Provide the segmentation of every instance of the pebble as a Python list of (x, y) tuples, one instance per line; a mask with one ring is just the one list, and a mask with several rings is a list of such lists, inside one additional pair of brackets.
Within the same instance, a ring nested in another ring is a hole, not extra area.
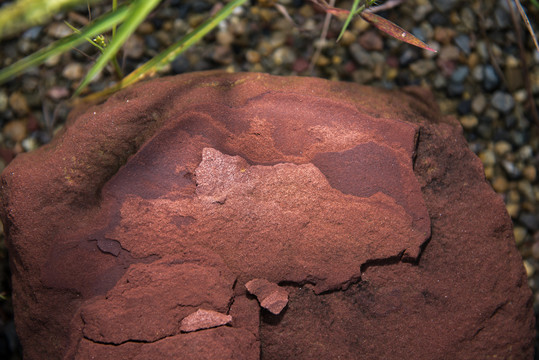
[(422, 59), (415, 62), (410, 65), (410, 69), (414, 74), (415, 75), (419, 77), (423, 77), (427, 75), (436, 69), (436, 66), (434, 62), (430, 60), (424, 59)]
[(536, 180), (537, 176), (537, 171), (536, 167), (532, 165), (527, 165), (523, 170), (523, 174), (524, 178), (530, 182), (534, 182)]
[(133, 59), (140, 59), (143, 55), (145, 51), (145, 42), (143, 37), (137, 34), (132, 34), (134, 35), (130, 36), (123, 46), (124, 55)]
[(439, 53), (439, 59), (442, 60), (458, 60), (460, 55), (460, 53), (459, 49), (455, 46), (451, 45), (443, 46)]
[(29, 137), (21, 141), (21, 145), (25, 152), (33, 151), (33, 150), (37, 149), (40, 145), (36, 139), (32, 137)]
[(476, 116), (474, 115), (463, 115), (465, 116), (461, 116), (459, 120), (464, 129), (469, 130), (471, 130), (478, 126), (478, 120)]
[(497, 110), (503, 113), (507, 113), (512, 110), (515, 104), (515, 102), (511, 94), (506, 93), (501, 91), (498, 91), (494, 93), (494, 94), (491, 101), (492, 106)]
[(460, 34), (454, 38), (455, 44), (467, 55), (471, 54), (471, 49), (470, 40), (469, 36), (465, 34)]
[(22, 141), (26, 137), (27, 133), (26, 128), (26, 123), (21, 120), (16, 120), (10, 122), (5, 125), (2, 132), (3, 136), (17, 143)]
[(72, 34), (73, 34), (73, 30), (64, 23), (62, 22), (53, 22), (47, 29), (47, 34), (52, 37), (56, 39), (58, 39), (63, 38)]
[(532, 253), (532, 255), (535, 259), (539, 259), (539, 242), (535, 242), (532, 247), (531, 249)]
[(524, 227), (520, 226), (515, 226), (513, 230), (515, 241), (517, 245), (517, 246), (523, 243), (527, 234), (527, 231)]
[(487, 91), (489, 92), (493, 91), (499, 87), (500, 81), (500, 80), (494, 69), (491, 65), (487, 65), (483, 67), (482, 68), (483, 72), (482, 73), (483, 88)]
[(256, 51), (252, 50), (248, 50), (245, 55), (246, 59), (249, 63), (259, 63), (261, 59), (261, 58), (260, 54)]
[(295, 53), (290, 47), (284, 46), (279, 48), (273, 53), (272, 58), (276, 66), (285, 65), (289, 65), (293, 64), (296, 58), (296, 54)]
[(361, 35), (359, 39), (359, 43), (365, 50), (370, 51), (379, 51), (383, 49), (383, 41), (381, 36), (379, 32), (377, 31), (368, 31)]
[(82, 78), (84, 74), (84, 69), (82, 64), (73, 62), (67, 65), (64, 69), (62, 73), (62, 74), (66, 79), (71, 80), (78, 80)]
[(533, 155), (533, 151), (532, 147), (528, 144), (524, 145), (525, 146), (520, 147), (517, 153), (517, 157), (521, 160), (525, 160), (530, 159)]
[(492, 186), (497, 193), (505, 193), (508, 189), (509, 185), (508, 182), (505, 177), (501, 176), (497, 176), (492, 182)]
[(506, 209), (511, 218), (514, 219), (518, 218), (518, 217), (520, 210), (520, 205), (517, 203), (507, 203), (506, 205)]
[(436, 41), (445, 45), (449, 44), (455, 36), (456, 35), (456, 31), (452, 28), (440, 27), (439, 26), (434, 28), (434, 38)]
[(522, 173), (520, 169), (512, 162), (510, 161), (504, 160), (502, 161), (501, 162), (502, 168), (503, 168), (510, 179), (517, 179), (521, 177)]
[(522, 213), (518, 218), (519, 221), (528, 229), (535, 232), (535, 231), (539, 230), (539, 217), (537, 214), (527, 213)]
[(477, 115), (481, 114), (484, 110), (487, 104), (486, 96), (482, 94), (479, 94), (473, 98), (471, 105), (472, 111)]
[(354, 43), (349, 47), (350, 53), (351, 55), (358, 65), (360, 65), (364, 67), (373, 67), (374, 64), (371, 58), (371, 57), (370, 53), (363, 49), (358, 43)]
[(530, 182), (525, 180), (523, 180), (518, 182), (517, 187), (518, 191), (522, 194), (523, 194), (526, 199), (527, 200), (533, 202), (535, 201), (535, 194), (532, 186)]
[(8, 101), (11, 108), (18, 116), (23, 116), (29, 113), (30, 109), (25, 96), (20, 92), (14, 92), (9, 96), (9, 100)]
[(479, 157), (483, 163), (484, 166), (494, 166), (496, 163), (496, 158), (495, 154), (492, 150), (488, 149), (486, 149), (479, 154)]
[(70, 93), (69, 89), (63, 86), (54, 86), (47, 91), (46, 95), (51, 99), (55, 101), (58, 101), (62, 99), (69, 97)]
[(512, 148), (511, 144), (506, 141), (501, 140), (501, 141), (496, 142), (494, 145), (494, 150), (497, 156), (503, 156), (510, 152), (512, 149)]
[(463, 83), (467, 76), (468, 76), (469, 70), (467, 66), (460, 66), (455, 69), (451, 76), (451, 81), (458, 83)]
[(532, 276), (533, 276), (534, 272), (535, 272), (535, 268), (534, 267), (528, 260), (524, 260), (523, 263), (528, 278)]

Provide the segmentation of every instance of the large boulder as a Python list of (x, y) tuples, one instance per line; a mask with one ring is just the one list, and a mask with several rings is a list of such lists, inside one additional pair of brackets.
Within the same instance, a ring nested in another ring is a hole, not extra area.
[(533, 358), (534, 323), (530, 291), (503, 202), (486, 183), (480, 161), (468, 149), (457, 120), (441, 116), (429, 93), (419, 88), (390, 91), (319, 79), (205, 72), (160, 79), (141, 84), (114, 95), (104, 103), (74, 110), (65, 130), (48, 145), (32, 153), (20, 155), (1, 173), (2, 219), (5, 227), (13, 277), (15, 320), (26, 359), (426, 359)]

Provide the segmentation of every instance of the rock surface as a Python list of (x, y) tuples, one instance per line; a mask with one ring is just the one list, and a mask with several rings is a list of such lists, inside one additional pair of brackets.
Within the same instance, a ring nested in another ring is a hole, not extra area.
[[(99, 358), (282, 359), (343, 358), (399, 359), (404, 353), (416, 359), (463, 358), (531, 358), (533, 354), (533, 319), (531, 295), (513, 238), (511, 224), (503, 204), (485, 181), (481, 163), (467, 148), (457, 120), (440, 116), (428, 93), (418, 89), (393, 92), (316, 79), (208, 72), (155, 80), (118, 93), (105, 103), (73, 111), (70, 124), (52, 143), (32, 153), (18, 156), (2, 173), (2, 216), (10, 252), (17, 330), (22, 340), (25, 359), (60, 358)], [(247, 298), (244, 283), (259, 277), (285, 287), (290, 295), (287, 308), (278, 315), (263, 313), (260, 320), (256, 300)], [(180, 321), (200, 308), (234, 316), (231, 326), (181, 333)]]

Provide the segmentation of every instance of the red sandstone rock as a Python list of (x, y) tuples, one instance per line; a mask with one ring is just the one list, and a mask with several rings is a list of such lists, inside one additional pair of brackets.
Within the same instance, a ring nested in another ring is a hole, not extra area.
[(189, 332), (216, 327), (228, 324), (232, 321), (232, 317), (215, 311), (211, 310), (198, 309), (197, 311), (185, 317), (181, 322), (180, 330), (183, 332)]
[(287, 304), (288, 300), (288, 292), (284, 289), (264, 279), (254, 279), (244, 284), (248, 292), (256, 296), (261, 306), (277, 316), (284, 308)]
[[(108, 359), (119, 358), (259, 359), (353, 359), (401, 359), (403, 355), (416, 359), (532, 358), (534, 323), (530, 291), (512, 235), (511, 222), (501, 201), (485, 181), (481, 163), (467, 148), (457, 120), (440, 116), (429, 95), (421, 90), (387, 91), (316, 79), (208, 72), (154, 80), (120, 92), (103, 104), (75, 110), (66, 129), (48, 145), (31, 153), (17, 156), (1, 175), (2, 215), (11, 262), (17, 330), (22, 342), (25, 359)], [(248, 298), (242, 284), (258, 277), (285, 286), (289, 296), (287, 309), (277, 316), (264, 312), (260, 322), (257, 301)], [(180, 321), (200, 307), (235, 317), (229, 326), (182, 334)]]

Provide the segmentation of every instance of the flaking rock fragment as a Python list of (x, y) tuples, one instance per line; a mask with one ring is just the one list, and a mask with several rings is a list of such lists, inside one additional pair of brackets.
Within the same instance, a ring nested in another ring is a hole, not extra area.
[(212, 310), (198, 309), (197, 311), (185, 317), (181, 322), (180, 330), (183, 332), (191, 332), (204, 329), (212, 328), (228, 324), (232, 321), (232, 316), (223, 314)]
[(253, 279), (245, 284), (246, 287), (249, 293), (256, 296), (261, 306), (272, 313), (278, 315), (288, 303), (288, 292), (283, 288), (265, 279)]

